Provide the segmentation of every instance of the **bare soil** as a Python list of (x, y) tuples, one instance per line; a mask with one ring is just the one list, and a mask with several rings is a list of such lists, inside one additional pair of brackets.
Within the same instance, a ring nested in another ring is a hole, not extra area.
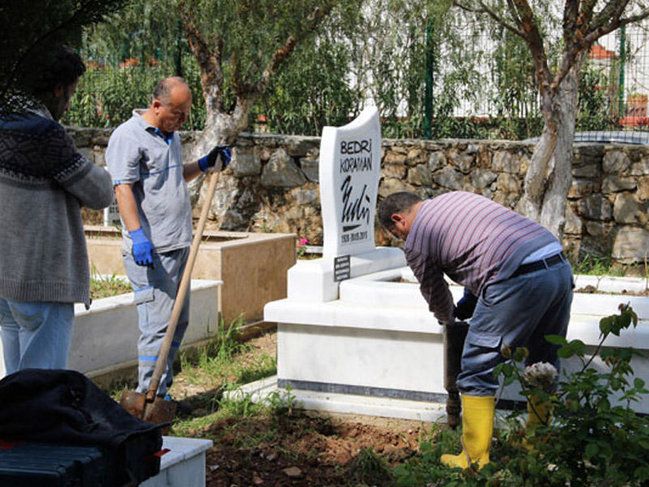
[[(330, 486), (359, 485), (354, 479), (354, 460), (361, 450), (371, 448), (391, 467), (418, 453), (419, 441), (430, 433), (431, 425), (416, 421), (400, 420), (354, 415), (323, 415), (297, 410), (285, 415), (257, 415), (224, 419), (216, 422), (198, 432), (197, 436), (211, 438), (215, 445), (208, 451), (206, 463), (206, 484), (211, 487), (278, 486)], [(276, 333), (270, 333), (246, 342), (251, 345), (251, 353), (276, 353)], [(203, 391), (184, 383), (181, 373), (172, 390), (175, 398), (199, 396)], [(245, 354), (240, 360), (246, 360)]]
[[(357, 416), (338, 416), (325, 417), (299, 413), (291, 417), (283, 418), (279, 424), (272, 424), (272, 419), (252, 419), (233, 423), (229, 421), (214, 424), (210, 429), (220, 437), (207, 456), (206, 478), (208, 487), (261, 485), (278, 486), (322, 486), (349, 485), (353, 480), (352, 460), (365, 448), (371, 448), (391, 465), (400, 463), (418, 452), (419, 436), (425, 433), (426, 426), (412, 421), (395, 421)], [(277, 433), (272, 441), (261, 442), (256, 447), (246, 448), (237, 445), (241, 436), (257, 436), (276, 427)]]

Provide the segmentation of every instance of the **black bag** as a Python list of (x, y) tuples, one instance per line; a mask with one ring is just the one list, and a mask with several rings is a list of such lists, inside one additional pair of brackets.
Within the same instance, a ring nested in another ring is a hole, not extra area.
[(106, 485), (123, 485), (129, 482), (140, 482), (158, 473), (160, 468), (160, 458), (157, 454), (162, 446), (162, 425), (147, 423), (127, 413), (122, 407), (82, 374), (74, 371), (61, 370), (28, 369), (9, 375), (0, 381), (0, 439), (67, 445), (100, 447), (107, 461), (110, 478)]

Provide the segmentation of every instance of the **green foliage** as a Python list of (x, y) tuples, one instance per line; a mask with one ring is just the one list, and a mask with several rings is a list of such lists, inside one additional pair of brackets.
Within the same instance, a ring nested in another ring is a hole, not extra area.
[[(491, 451), (491, 463), (479, 472), (449, 469), (438, 462), (441, 453), (460, 451), (456, 432), (439, 432), (433, 443), (421, 443), (421, 454), (395, 469), (396, 485), (401, 486), (540, 486), (640, 486), (649, 483), (649, 419), (634, 412), (629, 406), (648, 392), (643, 380), (634, 377), (630, 361), (638, 353), (631, 349), (602, 348), (610, 334), (618, 335), (638, 323), (637, 314), (627, 305), (620, 305), (619, 313), (600, 320), (600, 342), (593, 350), (579, 340), (567, 340), (560, 336), (547, 336), (547, 340), (558, 347), (558, 355), (563, 358), (576, 358), (583, 366), (575, 372), (564, 373), (556, 388), (534, 385), (522, 367), (528, 351), (522, 348), (501, 350), (508, 361), (498, 366), (496, 372), (506, 384), (517, 382), (521, 385), (522, 394), (537, 401), (550, 401), (553, 406), (553, 418), (548, 424), (529, 429), (523, 428), (516, 412), (508, 419), (508, 427), (498, 430)], [(602, 365), (592, 366), (596, 356)]]
[(582, 69), (579, 84), (579, 103), (576, 121), (577, 130), (609, 130), (616, 127), (617, 124), (613, 115), (615, 111), (611, 105), (617, 102), (617, 84), (615, 80), (608, 79), (603, 69), (586, 62)]
[(264, 402), (269, 409), (273, 416), (277, 417), (282, 416), (291, 416), (299, 404), (294, 394), (293, 395), (290, 387), (285, 390), (276, 390), (272, 392), (265, 398)]
[[(514, 470), (529, 481), (543, 481), (545, 485), (565, 485), (566, 480), (571, 480), (571, 485), (644, 485), (649, 478), (649, 420), (635, 413), (629, 406), (648, 393), (643, 380), (634, 377), (630, 361), (638, 353), (631, 349), (602, 348), (605, 341), (611, 334), (619, 336), (622, 331), (637, 325), (638, 317), (628, 305), (620, 305), (619, 314), (600, 319), (600, 344), (592, 351), (580, 340), (567, 340), (560, 336), (548, 336), (546, 340), (559, 347), (558, 354), (563, 359), (574, 357), (582, 363), (582, 369), (567, 374), (560, 380), (556, 392), (530, 386), (522, 377), (522, 365), (514, 350), (513, 360), (498, 367), (498, 371), (508, 383), (512, 378), (521, 383), (524, 395), (552, 401), (555, 419), (549, 424), (540, 426), (525, 437), (533, 449), (530, 454), (509, 458), (497, 465), (501, 469)], [(603, 367), (592, 366), (596, 356), (603, 362)], [(515, 435), (523, 436), (527, 433), (519, 428)]]
[(587, 254), (577, 260), (572, 260), (571, 263), (575, 274), (580, 274), (602, 276), (606, 275), (611, 276), (619, 276), (624, 275), (624, 269), (621, 267), (614, 267), (611, 256), (599, 256), (591, 254)]
[(386, 462), (382, 457), (378, 456), (372, 448), (362, 448), (350, 463), (347, 468), (348, 474), (350, 479), (361, 485), (376, 486), (384, 486), (391, 485), (392, 481), (392, 474)]
[(260, 113), (268, 118), (268, 128), (272, 133), (293, 134), (308, 134), (319, 135), (324, 125), (343, 125), (348, 122), (350, 114), (357, 110), (357, 99), (347, 80), (349, 59), (349, 54), (344, 46), (327, 39), (320, 38), (309, 40), (297, 49), (292, 58), (292, 62), (284, 67), (271, 82), (266, 96), (262, 97), (252, 111), (253, 119)]
[[(129, 119), (134, 109), (148, 107), (151, 100), (154, 87), (160, 79), (174, 74), (172, 67), (163, 65), (151, 66), (117, 67), (107, 65), (90, 68), (80, 79), (77, 90), (63, 119), (65, 124), (89, 127), (114, 127)], [(200, 96), (201, 90), (198, 69), (194, 60), (186, 56), (184, 65), (186, 78), (194, 94), (192, 110), (184, 128), (188, 130), (197, 130), (203, 128), (205, 117), (204, 99)]]
[(93, 273), (90, 280), (90, 295), (93, 300), (100, 299), (126, 293), (132, 292), (132, 289), (128, 281), (117, 277), (115, 275), (107, 276), (101, 276), (94, 272)]
[(106, 14), (120, 8), (127, 0), (88, 0), (81, 2), (77, 0), (60, 0), (53, 2), (46, 0), (3, 0), (0, 4), (0, 60), (0, 78), (3, 82), (0, 86), (3, 90), (8, 88), (14, 83), (17, 70), (29, 65), (31, 59), (35, 54), (46, 50), (49, 46), (60, 43), (76, 46), (80, 44), (82, 27), (101, 20)]

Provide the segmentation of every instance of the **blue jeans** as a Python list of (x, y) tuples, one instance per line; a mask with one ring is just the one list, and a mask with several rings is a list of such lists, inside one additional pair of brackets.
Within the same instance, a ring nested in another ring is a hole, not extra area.
[[(137, 391), (144, 393), (148, 390), (151, 379), (171, 314), (180, 282), (189, 254), (189, 247), (159, 254), (153, 253), (153, 267), (138, 266), (130, 253), (123, 255), (126, 271), (134, 292), (134, 299), (137, 306), (140, 335), (138, 342), (138, 384)], [(163, 372), (157, 394), (164, 397), (173, 380), (173, 363), (188, 325), (189, 317), (189, 291), (184, 302), (167, 360), (167, 366)]]
[(494, 368), (505, 360), (500, 353), (501, 344), (508, 344), (511, 348), (527, 346), (529, 353), (526, 363), (547, 362), (560, 369), (556, 352), (558, 347), (547, 342), (544, 337), (550, 334), (566, 336), (573, 293), (572, 271), (568, 263), (562, 262), (554, 266), (514, 277), (488, 286), (484, 289), (471, 319), (462, 357), (462, 369), (457, 382), (460, 392), (477, 396), (494, 396), (498, 388), (498, 380), (493, 374)]
[(74, 316), (74, 303), (33, 302), (19, 302), (0, 298), (0, 331), (2, 339), (5, 367), (7, 374), (28, 368), (61, 369), (66, 368), (71, 339)]

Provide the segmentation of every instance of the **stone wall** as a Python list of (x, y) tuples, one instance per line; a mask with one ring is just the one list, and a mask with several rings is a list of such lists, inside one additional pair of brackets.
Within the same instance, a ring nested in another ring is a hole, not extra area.
[[(315, 244), (321, 243), (322, 237), (318, 184), (318, 154), (320, 138), (312, 137), (243, 134), (238, 141), (232, 166), (220, 176), (211, 217), (224, 230), (275, 232), (293, 232)], [(625, 264), (643, 262), (649, 250), (649, 148), (639, 146), (578, 144), (574, 147), (573, 182), (568, 198), (564, 244), (573, 255), (611, 255), (615, 261)], [(384, 140), (382, 150), (382, 175), (379, 191), (381, 197), (399, 190), (413, 190), (423, 196), (432, 196), (450, 190), (475, 191), (514, 209), (522, 192), (523, 180), (534, 145), (511, 141), (413, 140)], [(103, 152), (111, 131), (98, 129), (69, 129), (78, 147), (98, 164), (104, 165)], [(196, 134), (186, 132), (182, 137), (186, 145), (192, 144)], [(377, 230), (377, 243), (390, 244), (386, 235)]]

